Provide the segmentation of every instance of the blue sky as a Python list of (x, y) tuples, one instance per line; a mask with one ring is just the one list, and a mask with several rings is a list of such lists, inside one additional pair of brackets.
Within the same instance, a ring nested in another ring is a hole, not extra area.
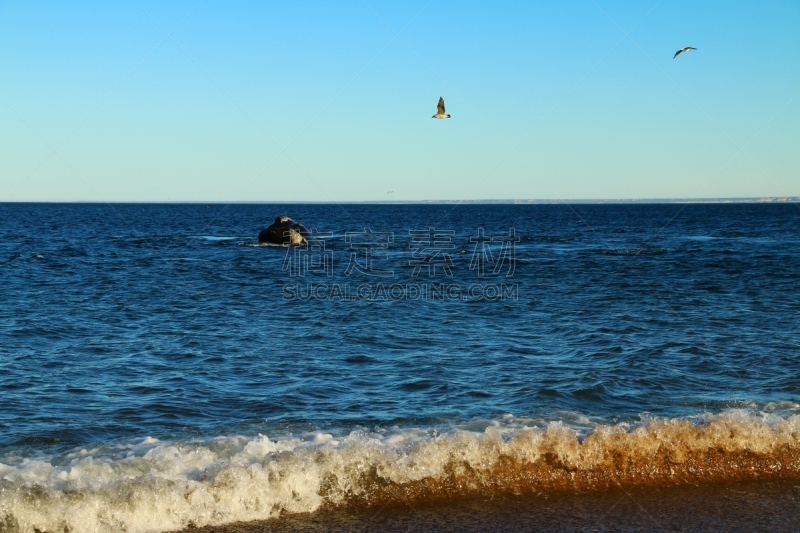
[[(570, 0), (555, 2), (452, 2), (440, 0), (321, 2), (124, 1), (36, 2), (0, 0), (0, 201), (317, 201), (739, 197), (800, 195), (800, 1), (652, 1)], [(451, 121), (431, 120), (439, 96), (444, 96)], [(698, 51), (671, 59), (682, 46), (697, 46)]]

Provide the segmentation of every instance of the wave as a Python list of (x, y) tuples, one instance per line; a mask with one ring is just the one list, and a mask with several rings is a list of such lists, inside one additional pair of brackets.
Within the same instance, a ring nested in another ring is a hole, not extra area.
[(446, 501), (466, 497), (600, 490), (617, 487), (800, 477), (800, 415), (737, 410), (688, 419), (652, 418), (644, 414), (640, 423), (592, 424), (584, 417), (578, 426), (561, 421), (538, 424), (508, 416), (477, 429), (469, 425), (444, 431), (440, 428), (356, 431), (340, 436), (322, 433), (277, 438), (230, 436), (206, 440), (166, 442), (149, 437), (132, 442), (74, 451), (58, 456), (23, 457), (11, 454), (0, 457), (0, 532), (147, 532), (266, 519), (286, 513), (311, 512), (324, 508)]

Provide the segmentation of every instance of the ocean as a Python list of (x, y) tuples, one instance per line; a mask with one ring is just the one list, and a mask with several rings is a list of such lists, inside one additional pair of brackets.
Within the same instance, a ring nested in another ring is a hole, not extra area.
[[(318, 527), (354, 528), (345, 518), (407, 508), (416, 522), (397, 527), (436, 531), (437, 509), (456, 517), (505, 508), (493, 529), (511, 528), (524, 505), (587, 494), (611, 508), (618, 494), (677, 494), (688, 489), (720, 494), (739, 482), (757, 496), (800, 481), (800, 204), (463, 205), (393, 204), (48, 204), (0, 203), (0, 532), (154, 532), (206, 527), (285, 528), (302, 516)], [(309, 246), (289, 247), (258, 244), (257, 235), (279, 215), (288, 215), (312, 231)], [(553, 531), (572, 528), (567, 512), (550, 517)], [(797, 513), (797, 497), (775, 511)]]

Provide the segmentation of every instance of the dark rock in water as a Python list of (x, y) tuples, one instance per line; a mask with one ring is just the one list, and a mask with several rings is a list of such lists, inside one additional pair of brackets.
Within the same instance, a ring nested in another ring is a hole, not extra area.
[(283, 245), (296, 245), (306, 243), (309, 236), (309, 232), (303, 225), (296, 222), (289, 217), (285, 216), (280, 216), (275, 219), (273, 224), (260, 232), (258, 239), (259, 243), (267, 243)]

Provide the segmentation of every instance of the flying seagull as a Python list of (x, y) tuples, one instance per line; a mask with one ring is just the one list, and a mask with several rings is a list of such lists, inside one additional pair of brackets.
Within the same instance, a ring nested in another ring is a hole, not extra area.
[(445, 113), (445, 106), (444, 101), (442, 97), (439, 98), (437, 109), (437, 113), (431, 117), (433, 118), (440, 119), (448, 119), (452, 116)]
[(387, 194), (394, 194), (394, 191), (387, 191), (386, 195)]
[(693, 50), (697, 50), (696, 48), (690, 47), (684, 47), (676, 52), (672, 59), (674, 59), (679, 55), (684, 52), (689, 52)]

